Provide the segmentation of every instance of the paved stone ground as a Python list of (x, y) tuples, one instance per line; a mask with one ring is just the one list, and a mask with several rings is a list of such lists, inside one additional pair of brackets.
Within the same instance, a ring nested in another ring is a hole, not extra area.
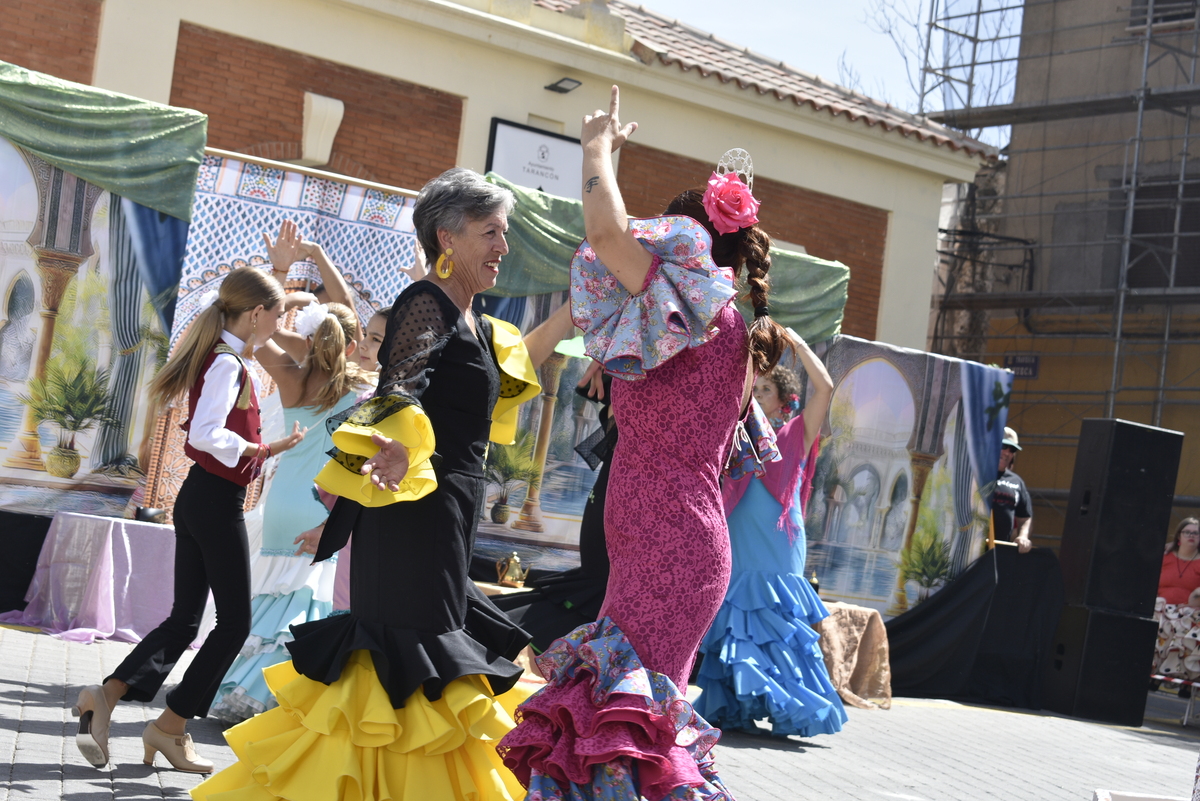
[[(782, 801), (828, 799), (895, 799), (901, 801), (941, 801), (945, 799), (1004, 799), (1008, 801), (1088, 801), (1095, 788), (1189, 798), (1200, 744), (1200, 727), (1185, 729), (1178, 724), (1184, 703), (1171, 695), (1151, 694), (1146, 726), (1138, 729), (1101, 725), (1057, 716), (973, 706), (934, 700), (898, 699), (889, 711), (849, 710), (850, 722), (841, 734), (807, 740), (727, 733), (717, 750), (718, 765), (727, 784), (740, 801)], [(168, 769), (160, 755), (157, 768), (143, 765), (140, 732), (161, 710), (162, 694), (151, 704), (121, 704), (114, 715), (111, 768), (97, 771), (84, 761), (74, 746), (75, 723), (68, 710), (81, 686), (98, 681), (126, 655), (132, 646), (109, 641), (85, 646), (26, 631), (0, 628), (0, 801), (148, 799), (184, 799), (200, 778)], [(200, 720), (189, 727), (202, 753), (223, 768), (233, 760), (216, 721)]]

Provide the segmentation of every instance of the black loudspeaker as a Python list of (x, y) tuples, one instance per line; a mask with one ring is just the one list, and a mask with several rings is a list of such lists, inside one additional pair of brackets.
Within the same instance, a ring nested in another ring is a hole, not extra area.
[(1085, 419), (1082, 424), (1059, 556), (1063, 572), (1066, 603), (1147, 617), (1153, 613), (1172, 507), (1183, 438), (1182, 433), (1115, 419)]
[(1159, 625), (1153, 619), (1075, 606), (1063, 608), (1043, 679), (1043, 705), (1045, 709), (1085, 719), (1130, 726), (1142, 726), (1145, 708), (1148, 682)]

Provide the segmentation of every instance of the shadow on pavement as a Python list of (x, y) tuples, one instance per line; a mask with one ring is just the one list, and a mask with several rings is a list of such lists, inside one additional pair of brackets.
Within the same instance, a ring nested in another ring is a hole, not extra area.
[[(110, 797), (122, 801), (136, 801), (140, 799), (186, 798), (190, 796), (186, 789), (164, 785), (127, 782), (114, 782), (114, 791)], [(64, 794), (63, 801), (83, 801), (84, 796), (76, 796)]]
[(821, 750), (829, 747), (797, 738), (772, 736), (769, 729), (761, 728), (759, 734), (754, 734), (737, 731), (723, 731), (718, 746), (724, 748), (783, 751), (797, 753), (803, 753), (809, 750)]
[[(80, 782), (89, 782), (107, 787), (111, 786), (112, 774), (108, 769), (98, 769), (90, 765), (68, 761), (61, 766), (63, 781)], [(78, 754), (69, 754), (73, 758)], [(73, 743), (69, 744), (73, 747)]]
[(198, 745), (209, 745), (225, 747), (226, 742), (222, 733), (230, 726), (220, 721), (205, 718), (193, 720), (188, 726), (188, 730), (191, 734), (194, 742)]
[(73, 719), (70, 723), (59, 721), (49, 721), (21, 720), (5, 717), (0, 719), (0, 728), (6, 729), (32, 735), (44, 735), (63, 736), (69, 728), (71, 735), (76, 729)]
[(962, 702), (963, 706), (1036, 717), (1051, 717), (1072, 720), (1081, 720), (1103, 726), (1109, 726), (1123, 730), (1150, 742), (1179, 746), (1186, 744), (1193, 749), (1200, 741), (1200, 698), (1190, 725), (1185, 727), (1181, 722), (1188, 701), (1178, 698), (1175, 692), (1161, 691), (1148, 693), (1143, 725), (1139, 728), (1086, 720), (1044, 710), (1035, 710)]
[(0, 680), (0, 686), (9, 685), (14, 689), (0, 689), (0, 699), (19, 705), (26, 705), (48, 707), (63, 707), (73, 703), (81, 686), (65, 688), (61, 685), (54, 685), (31, 683), (9, 680)]

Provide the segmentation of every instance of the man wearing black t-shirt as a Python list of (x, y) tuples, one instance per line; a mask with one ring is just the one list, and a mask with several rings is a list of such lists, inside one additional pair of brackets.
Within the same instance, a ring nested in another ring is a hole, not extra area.
[(1016, 454), (1020, 449), (1017, 433), (1011, 428), (1005, 427), (998, 469), (998, 476), (993, 496), (993, 522), (996, 541), (1009, 541), (1017, 543), (1019, 553), (1026, 553), (1033, 547), (1029, 535), (1031, 526), (1032, 510), (1029, 494), (1022, 478), (1010, 469)]

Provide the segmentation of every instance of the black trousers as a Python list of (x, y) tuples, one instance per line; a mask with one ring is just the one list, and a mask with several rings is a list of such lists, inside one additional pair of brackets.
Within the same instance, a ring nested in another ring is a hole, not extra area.
[(166, 620), (144, 638), (109, 677), (126, 682), (130, 687), (123, 700), (151, 702), (184, 650), (196, 637), (210, 588), (217, 612), (217, 623), (176, 687), (166, 697), (167, 708), (184, 718), (205, 717), (221, 682), (248, 637), (251, 626), (250, 574), (247, 533), (243, 513), (246, 488), (208, 472), (194, 464), (177, 495), (173, 513), (176, 541), (174, 564), (174, 596), (172, 610)]

